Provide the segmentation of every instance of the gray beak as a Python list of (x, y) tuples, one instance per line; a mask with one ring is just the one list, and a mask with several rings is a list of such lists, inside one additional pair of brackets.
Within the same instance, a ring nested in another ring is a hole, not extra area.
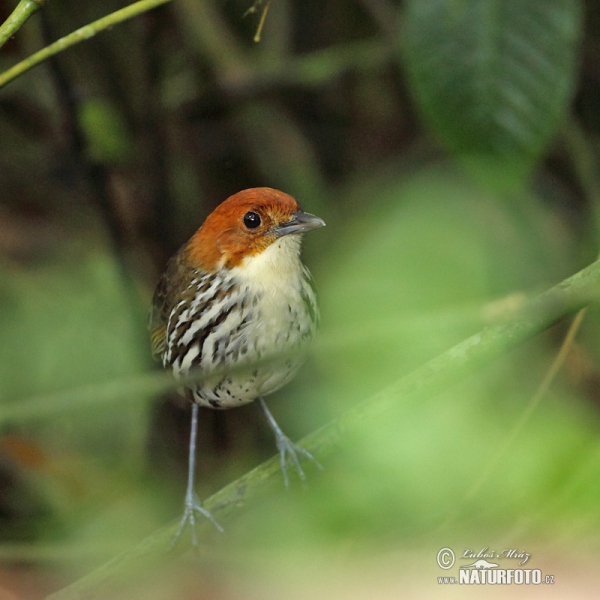
[(290, 234), (299, 234), (304, 233), (310, 230), (325, 226), (325, 222), (320, 218), (312, 214), (301, 211), (292, 212), (292, 219), (288, 222), (277, 225), (273, 230), (276, 234), (278, 238)]

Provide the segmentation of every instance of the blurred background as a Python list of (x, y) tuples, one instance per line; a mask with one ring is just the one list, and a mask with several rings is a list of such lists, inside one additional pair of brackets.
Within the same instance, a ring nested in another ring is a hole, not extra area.
[[(319, 290), (323, 325), (310, 359), (294, 382), (268, 400), (282, 428), (295, 440), (343, 413), (468, 336), (506, 316), (525, 300), (583, 268), (598, 256), (600, 118), (600, 4), (570, 0), (393, 0), (315, 1), (176, 0), (66, 50), (0, 89), (0, 598), (42, 598), (76, 580), (178, 516), (183, 505), (190, 410), (176, 392), (160, 395), (139, 392), (159, 367), (151, 362), (146, 320), (154, 286), (168, 259), (219, 202), (240, 189), (262, 185), (283, 189), (328, 226), (305, 237), (304, 255)], [(453, 388), (409, 404), (354, 433), (325, 463), (323, 473), (308, 466), (308, 485), (282, 486), (226, 524), (227, 534), (207, 541), (206, 552), (168, 564), (122, 596), (130, 598), (346, 597), (456, 594), (452, 587), (439, 585), (436, 577), (457, 573), (440, 569), (435, 558), (442, 546), (461, 552), (511, 549), (532, 554), (527, 566), (555, 574), (554, 592), (592, 598), (592, 576), (600, 554), (600, 313), (592, 307), (557, 380), (497, 463), (493, 455), (509, 438), (553, 360), (570, 324), (568, 319)], [(203, 499), (275, 453), (272, 436), (256, 405), (225, 412), (201, 410), (197, 489)], [(0, 51), (0, 73), (47, 44), (128, 4), (117, 0), (48, 2)], [(0, 21), (6, 20), (17, 2), (0, 0)], [(479, 596), (507, 592), (489, 585)], [(253, 41), (264, 16), (260, 42)]]

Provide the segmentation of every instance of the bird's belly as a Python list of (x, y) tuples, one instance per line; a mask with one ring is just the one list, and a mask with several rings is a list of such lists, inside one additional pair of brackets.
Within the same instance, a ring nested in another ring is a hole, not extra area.
[(274, 392), (289, 382), (295, 375), (305, 358), (306, 346), (315, 333), (315, 324), (307, 310), (301, 296), (282, 297), (278, 302), (270, 298), (261, 298), (254, 302), (240, 302), (244, 309), (232, 311), (210, 335), (205, 337), (203, 331), (199, 331), (190, 342), (187, 352), (172, 364), (175, 377), (185, 377), (193, 366), (199, 367), (207, 375), (199, 384), (190, 388), (194, 401), (203, 406), (226, 409), (245, 404)]
[(272, 393), (287, 384), (295, 375), (300, 366), (302, 361), (296, 359), (274, 365), (251, 368), (242, 368), (237, 372), (228, 375), (208, 379), (200, 386), (193, 389), (192, 393), (194, 401), (203, 406), (220, 409), (227, 409), (249, 403), (257, 398)]

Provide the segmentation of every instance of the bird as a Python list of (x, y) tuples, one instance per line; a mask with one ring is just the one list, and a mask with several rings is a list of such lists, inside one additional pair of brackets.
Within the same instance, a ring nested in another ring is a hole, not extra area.
[[(168, 262), (166, 268), (155, 289), (150, 313), (149, 326), (153, 356), (179, 380), (184, 380), (184, 393), (192, 401), (187, 482), (183, 515), (173, 540), (175, 544), (187, 524), (192, 527), (192, 543), (197, 546), (195, 527), (197, 514), (204, 515), (222, 532), (222, 527), (200, 501), (194, 490), (198, 407), (223, 410), (258, 401), (274, 434), (285, 485), (289, 487), (287, 461), (288, 455), (303, 480), (305, 476), (299, 460), (301, 456), (319, 465), (310, 452), (284, 435), (263, 398), (283, 387), (293, 379), (306, 357), (308, 347), (316, 333), (319, 317), (314, 281), (300, 257), (302, 233), (325, 226), (323, 219), (302, 210), (292, 196), (270, 187), (258, 187), (243, 190), (229, 197), (214, 209), (201, 226)], [(198, 372), (199, 376), (190, 383), (190, 374)]]

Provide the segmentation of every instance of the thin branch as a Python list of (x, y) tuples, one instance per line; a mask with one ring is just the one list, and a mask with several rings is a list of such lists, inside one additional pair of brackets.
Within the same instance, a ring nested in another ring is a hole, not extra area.
[(270, 4), (270, 0), (265, 4), (263, 9), (255, 35), (253, 39), (254, 43), (259, 43), (261, 39), (262, 32), (266, 19), (267, 14)]
[[(470, 373), (509, 351), (566, 316), (600, 298), (600, 260), (530, 301), (513, 320), (488, 327), (452, 348), (387, 388), (361, 403), (356, 407), (303, 439), (302, 445), (320, 459), (327, 454), (351, 431), (360, 431), (366, 423), (389, 411), (414, 410), (415, 405), (422, 407), (424, 400), (434, 398), (435, 394), (462, 379)], [(110, 598), (123, 584), (151, 567), (163, 564), (169, 556), (166, 550), (179, 523), (175, 522), (144, 540), (136, 547), (118, 556), (82, 579), (49, 597), (53, 600), (71, 600), (84, 597), (88, 600)], [(203, 505), (222, 523), (267, 492), (272, 484), (280, 478), (278, 459), (274, 457), (227, 486), (205, 501)], [(199, 523), (197, 531), (201, 540), (215, 534), (213, 525), (207, 521)], [(180, 551), (188, 547), (188, 539), (182, 539), (179, 545)]]
[(0, 25), (0, 48), (14, 35), (27, 20), (45, 4), (47, 0), (21, 0), (17, 6), (5, 22)]
[(165, 4), (172, 0), (141, 0), (133, 4), (112, 13), (85, 26), (60, 39), (18, 63), (0, 75), (0, 88), (50, 57), (94, 36), (102, 31), (161, 5)]

